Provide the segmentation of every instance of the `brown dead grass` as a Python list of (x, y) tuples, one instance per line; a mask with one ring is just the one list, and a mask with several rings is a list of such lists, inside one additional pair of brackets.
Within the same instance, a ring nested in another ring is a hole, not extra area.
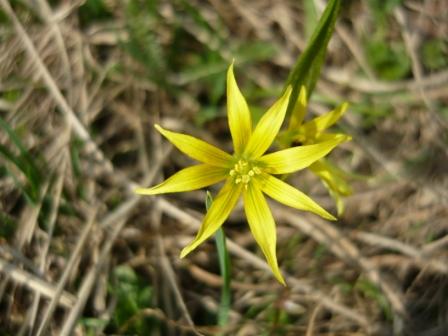
[[(12, 177), (0, 178), (0, 211), (16, 223), (13, 234), (0, 240), (0, 331), (6, 334), (85, 335), (85, 330), (77, 323), (82, 316), (111, 319), (115, 301), (106, 286), (116, 265), (130, 265), (155, 291), (155, 307), (144, 309), (127, 323), (148, 315), (165, 326), (159, 334), (216, 334), (217, 328), (201, 324), (205, 312), (217, 312), (220, 280), (215, 247), (209, 241), (185, 260), (178, 259), (179, 251), (197, 231), (203, 211), (204, 190), (183, 195), (140, 198), (131, 192), (136, 185), (151, 185), (189, 162), (155, 133), (151, 125), (155, 122), (205, 138), (229, 149), (225, 118), (217, 117), (200, 129), (193, 122), (201, 106), (202, 86), (194, 82), (178, 87), (182, 93), (172, 94), (157, 86), (149, 77), (133, 75), (143, 67), (119, 47), (127, 38), (120, 2), (105, 1), (115, 19), (82, 27), (78, 19), (79, 2), (61, 2), (52, 9), (45, 0), (12, 8), (7, 0), (0, 0), (1, 8), (12, 23), (1, 28), (0, 59), (0, 91), (18, 91), (19, 98), (12, 103), (2, 102), (0, 115), (17, 131), (30, 154), (40, 160), (44, 181), (41, 187), (41, 201), (36, 205), (25, 202)], [(442, 335), (448, 332), (448, 293), (447, 234), (448, 198), (446, 122), (436, 108), (448, 105), (448, 69), (433, 73), (423, 68), (417, 42), (426, 36), (446, 37), (446, 5), (436, 0), (420, 2), (406, 1), (388, 18), (396, 21), (395, 35), (404, 40), (412, 62), (412, 74), (404, 81), (386, 82), (378, 79), (365, 58), (360, 36), (374, 24), (364, 3), (349, 7), (329, 47), (328, 62), (316, 92), (332, 100), (359, 102), (368, 96), (372, 103), (389, 99), (392, 113), (367, 128), (358, 114), (350, 111), (341, 124), (355, 139), (331, 156), (348, 170), (371, 177), (353, 180), (355, 193), (346, 199), (347, 211), (335, 224), (272, 204), (278, 227), (278, 255), (288, 283), (286, 289), (276, 283), (250, 235), (240, 206), (225, 225), (233, 267), (233, 303), (228, 335), (284, 334), (291, 335), (354, 335), (377, 334)], [(258, 1), (250, 5), (240, 1), (209, 1), (192, 1), (213, 27), (218, 16), (230, 43), (237, 40), (259, 40), (272, 43), (281, 51), (270, 62), (237, 66), (246, 80), (266, 89), (282, 83), (305, 40), (301, 27), (303, 13), (294, 1), (278, 2)], [(192, 44), (213, 47), (229, 62), (233, 56), (186, 16), (180, 24), (189, 34)], [(291, 179), (330, 210), (334, 205), (316, 178), (305, 173)], [(161, 1), (160, 14), (169, 22), (177, 8), (171, 1)], [(169, 45), (172, 32), (159, 28), (160, 40)], [(311, 111), (321, 113), (329, 108), (315, 101)], [(8, 136), (0, 132), (0, 143), (11, 146)], [(288, 314), (288, 322), (280, 322), (279, 314)], [(126, 324), (114, 332), (126, 334)], [(126, 71), (113, 71), (117, 63)], [(96, 334), (108, 333), (99, 327)], [(72, 160), (75, 150), (79, 160)], [(181, 80), (172, 74), (174, 82)]]

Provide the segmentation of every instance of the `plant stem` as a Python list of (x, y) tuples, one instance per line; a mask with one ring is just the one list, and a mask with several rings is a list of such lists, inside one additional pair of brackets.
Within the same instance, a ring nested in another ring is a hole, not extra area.
[[(226, 239), (224, 231), (221, 226), (215, 233), (215, 240), (218, 254), (220, 270), (223, 281), (221, 292), (221, 299), (218, 312), (218, 320), (217, 322), (220, 327), (225, 327), (228, 322), (231, 300), (231, 295), (230, 284), (231, 280), (230, 273), (230, 268), (231, 268), (229, 255), (226, 244)], [(207, 190), (206, 203), (206, 209), (209, 209), (213, 201), (211, 194)]]

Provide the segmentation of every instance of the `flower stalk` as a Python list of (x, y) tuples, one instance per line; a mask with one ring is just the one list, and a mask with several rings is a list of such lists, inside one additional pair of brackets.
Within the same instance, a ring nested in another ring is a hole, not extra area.
[[(215, 233), (215, 241), (217, 249), (220, 269), (220, 271), (223, 282), (221, 290), (221, 298), (218, 313), (218, 325), (223, 328), (227, 326), (229, 314), (231, 303), (231, 290), (230, 286), (231, 282), (231, 268), (230, 259), (226, 243), (225, 232), (221, 226)], [(207, 212), (209, 210), (212, 204), (213, 200), (211, 194), (207, 190), (205, 203)]]

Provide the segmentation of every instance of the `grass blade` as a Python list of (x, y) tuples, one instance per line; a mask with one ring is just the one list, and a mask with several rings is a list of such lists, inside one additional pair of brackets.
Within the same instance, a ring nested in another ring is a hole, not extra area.
[(13, 178), (17, 186), (23, 191), (25, 196), (32, 204), (36, 204), (39, 198), (39, 191), (42, 181), (42, 177), (36, 164), (35, 161), (24, 146), (15, 131), (11, 128), (9, 124), (0, 117), (0, 128), (4, 130), (13, 144), (14, 144), (18, 151), (18, 155), (15, 154), (4, 145), (0, 144), (0, 157), (2, 156), (20, 170), (26, 177), (30, 185), (24, 186), (19, 182), (21, 179), (14, 175), (16, 174), (7, 167), (5, 168)]

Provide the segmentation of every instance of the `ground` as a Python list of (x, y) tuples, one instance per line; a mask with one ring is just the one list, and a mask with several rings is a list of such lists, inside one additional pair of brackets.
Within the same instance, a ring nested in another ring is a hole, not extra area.
[[(353, 140), (335, 149), (329, 159), (349, 173), (353, 194), (345, 198), (345, 210), (337, 222), (329, 222), (314, 215), (270, 203), (277, 225), (277, 254), (288, 286), (282, 287), (271, 274), (249, 230), (240, 204), (224, 225), (232, 266), (232, 300), (229, 326), (222, 331), (216, 326), (221, 284), (216, 248), (212, 238), (185, 259), (179, 259), (180, 250), (193, 239), (205, 210), (205, 190), (152, 197), (139, 197), (132, 192), (136, 186), (150, 186), (193, 163), (156, 133), (153, 124), (195, 135), (232, 153), (226, 117), (225, 82), (227, 68), (234, 58), (236, 77), (256, 121), (278, 96), (293, 65), (303, 50), (323, 8), (324, 1), (266, 1), (174, 0), (0, 1), (0, 335), (176, 335), (213, 334), (242, 335), (448, 335), (448, 138), (448, 4), (442, 0), (343, 1), (341, 16), (328, 48), (325, 66), (311, 100), (308, 118), (324, 113), (345, 100), (351, 105), (336, 129), (352, 135)], [(306, 170), (289, 177), (289, 181), (336, 215), (335, 203), (317, 177)]]

